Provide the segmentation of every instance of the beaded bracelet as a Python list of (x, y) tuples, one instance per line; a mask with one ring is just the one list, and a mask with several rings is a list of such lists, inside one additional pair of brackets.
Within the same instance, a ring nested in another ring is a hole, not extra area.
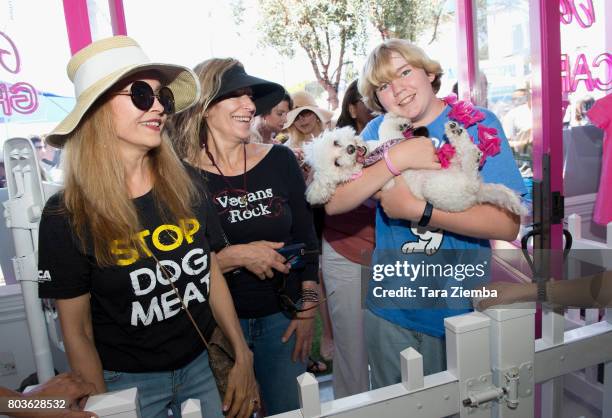
[(318, 303), (319, 301), (319, 295), (317, 290), (313, 289), (302, 289), (301, 292), (301, 296), (300, 298), (301, 302), (311, 302)]

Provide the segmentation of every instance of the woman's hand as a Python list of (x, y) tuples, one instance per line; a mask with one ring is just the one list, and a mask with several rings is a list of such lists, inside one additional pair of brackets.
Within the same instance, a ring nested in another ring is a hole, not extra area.
[(312, 342), (314, 335), (314, 318), (316, 315), (316, 309), (317, 303), (313, 302), (304, 302), (302, 309), (308, 309), (307, 311), (298, 313), (295, 319), (292, 320), (289, 325), (282, 338), (282, 343), (287, 343), (295, 331), (296, 337), (295, 347), (292, 355), (292, 359), (295, 363), (299, 358), (302, 362), (306, 362), (311, 351)]
[(24, 411), (23, 414), (15, 414), (16, 417), (23, 416), (31, 417), (66, 418), (94, 418), (98, 416), (90, 412), (82, 411), (89, 396), (95, 393), (95, 386), (92, 384), (83, 380), (79, 374), (73, 372), (65, 374), (61, 374), (54, 377), (47, 382), (41, 385), (30, 392), (21, 395), (23, 399), (54, 398), (65, 399), (68, 403), (65, 409), (50, 411)]
[(389, 149), (389, 157), (393, 165), (397, 170), (402, 171), (408, 169), (441, 169), (440, 163), (436, 153), (436, 149), (431, 139), (424, 137), (416, 137), (401, 142)]
[(394, 179), (394, 186), (387, 190), (377, 193), (376, 196), (380, 201), (382, 207), (387, 216), (393, 219), (403, 219), (411, 221), (419, 221), (422, 215), (427, 202), (417, 199), (410, 190), (406, 182), (402, 176), (396, 176)]
[(286, 274), (289, 274), (289, 267), (285, 263), (285, 258), (276, 251), (285, 245), (281, 242), (259, 241), (255, 241), (243, 246), (242, 257), (242, 265), (263, 280), (274, 277), (273, 269)]
[(235, 363), (228, 375), (228, 385), (223, 403), (223, 410), (227, 417), (246, 418), (250, 417), (254, 409), (258, 409), (260, 405), (260, 401), (258, 387), (254, 376), (253, 357), (251, 350), (243, 350), (247, 352), (237, 355)]

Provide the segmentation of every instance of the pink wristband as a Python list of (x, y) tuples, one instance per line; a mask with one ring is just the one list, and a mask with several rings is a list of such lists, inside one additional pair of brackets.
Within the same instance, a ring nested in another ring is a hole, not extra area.
[(384, 160), (388, 169), (394, 176), (398, 176), (401, 174), (393, 165), (390, 160), (388, 153), (388, 148), (384, 150), (383, 154)]

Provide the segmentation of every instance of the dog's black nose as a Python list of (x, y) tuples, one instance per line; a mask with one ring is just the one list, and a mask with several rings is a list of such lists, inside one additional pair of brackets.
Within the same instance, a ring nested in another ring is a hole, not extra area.
[(348, 154), (350, 155), (354, 153), (356, 149), (354, 145), (348, 145), (346, 148)]

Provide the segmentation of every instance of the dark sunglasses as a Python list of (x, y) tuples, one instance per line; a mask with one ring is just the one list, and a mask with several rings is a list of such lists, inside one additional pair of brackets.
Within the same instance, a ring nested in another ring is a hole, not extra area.
[(152, 87), (147, 83), (143, 81), (137, 80), (132, 83), (129, 92), (118, 92), (114, 95), (125, 95), (130, 96), (135, 107), (142, 111), (146, 111), (150, 110), (154, 103), (155, 98), (157, 98), (160, 104), (163, 106), (165, 114), (170, 115), (175, 112), (175, 105), (173, 93), (168, 87), (163, 87), (155, 94)]

